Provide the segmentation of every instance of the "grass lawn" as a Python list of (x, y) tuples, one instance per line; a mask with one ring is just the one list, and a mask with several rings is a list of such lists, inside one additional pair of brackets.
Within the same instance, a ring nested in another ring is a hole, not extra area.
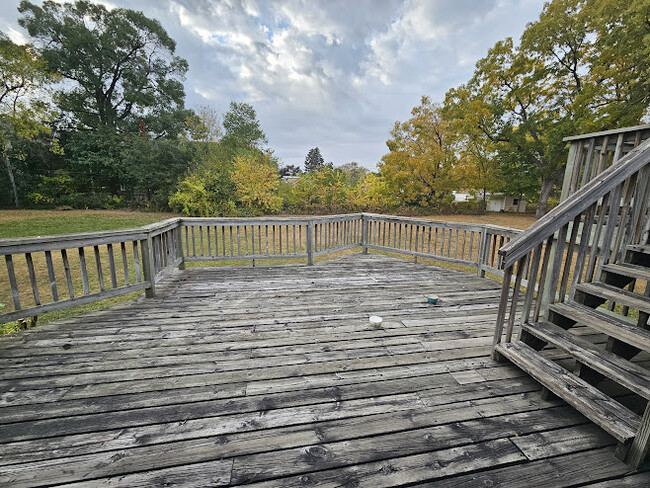
[(41, 236), (58, 234), (110, 230), (125, 228), (139, 227), (177, 216), (177, 214), (165, 213), (153, 213), (119, 210), (112, 211), (104, 210), (76, 210), (66, 211), (44, 210), (0, 210), (0, 238), (8, 238), (32, 236)]
[[(0, 210), (0, 239), (33, 236), (40, 236), (81, 232), (87, 232), (139, 227), (164, 220), (179, 215), (168, 213), (152, 213), (131, 211), (79, 210), (64, 211), (46, 210)], [(494, 213), (479, 216), (463, 215), (437, 215), (422, 218), (434, 220), (496, 225), (524, 229), (536, 221), (532, 215), (522, 215)], [(38, 319), (38, 323), (44, 323), (77, 314), (101, 309), (136, 298), (142, 292), (136, 292), (130, 294), (42, 315)], [(44, 258), (39, 252), (33, 256), (40, 289), (43, 296), (47, 295), (49, 284)], [(6, 270), (2, 270), (0, 281), (0, 309), (11, 310), (12, 304), (11, 291), (6, 275)], [(20, 290), (30, 290), (28, 271), (23, 259), (16, 259), (14, 263)], [(18, 330), (24, 325), (14, 322), (0, 325), (0, 335)], [(198, 265), (250, 265), (250, 261), (234, 262), (222, 261), (209, 263), (191, 263)], [(91, 291), (98, 291), (98, 277), (89, 276)], [(54, 265), (57, 276), (61, 276), (63, 272), (62, 264), (55, 260)], [(280, 264), (288, 261), (279, 259), (267, 261), (263, 264)], [(71, 259), (72, 273), (79, 273)], [(108, 258), (102, 250), (102, 260), (105, 264)], [(75, 296), (79, 296), (81, 290), (75, 289)], [(90, 260), (92, 249), (86, 250)], [(81, 283), (76, 278), (75, 288)], [(23, 301), (23, 307), (30, 297)], [(106, 269), (103, 276), (107, 276)]]

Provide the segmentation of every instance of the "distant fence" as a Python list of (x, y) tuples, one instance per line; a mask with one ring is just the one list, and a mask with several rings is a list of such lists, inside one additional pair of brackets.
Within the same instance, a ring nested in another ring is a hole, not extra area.
[(157, 282), (176, 268), (184, 269), (185, 263), (228, 260), (305, 259), (310, 266), (315, 257), (360, 247), (364, 253), (369, 250), (380, 250), (460, 264), (476, 268), (479, 276), (484, 276), (486, 271), (502, 276), (503, 272), (498, 269), (498, 250), (521, 231), (495, 226), (452, 223), (365, 213), (312, 217), (248, 218), (176, 218), (136, 229), (0, 240), (0, 256), (4, 256), (7, 278), (0, 281), (0, 302), (6, 302), (0, 317), (2, 323), (144, 290), (147, 297), (155, 296)]

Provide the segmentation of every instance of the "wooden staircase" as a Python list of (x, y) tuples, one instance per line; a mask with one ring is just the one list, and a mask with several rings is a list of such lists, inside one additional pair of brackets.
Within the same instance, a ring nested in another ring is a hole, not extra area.
[[(543, 387), (543, 393), (559, 396), (618, 440), (616, 455), (636, 469), (646, 461), (650, 444), (650, 329), (648, 321), (650, 314), (650, 144), (648, 140), (636, 148), (515, 239), (499, 250), (504, 270), (504, 280), (494, 340), (493, 357), (497, 360), (507, 359), (535, 378)], [(565, 355), (548, 354), (548, 350), (561, 350)]]
[[(522, 325), (519, 341), (496, 344), (495, 352), (523, 369), (550, 391), (570, 404), (613, 436), (619, 442), (618, 455), (637, 467), (647, 455), (649, 431), (641, 432), (642, 417), (596, 387), (603, 379), (608, 378), (646, 401), (650, 400), (650, 370), (629, 360), (643, 351), (650, 352), (650, 331), (648, 327), (648, 314), (650, 310), (650, 299), (646, 294), (622, 289), (641, 282), (644, 290), (650, 278), (650, 246), (628, 246), (625, 264), (605, 264), (599, 282), (577, 284), (574, 297), (566, 302), (550, 305), (548, 319)], [(575, 362), (574, 370), (570, 371), (548, 359), (540, 352), (547, 345), (566, 351)], [(608, 337), (606, 345), (598, 345), (585, 338), (585, 328), (580, 326), (580, 336), (570, 330), (577, 324)], [(633, 324), (628, 318), (602, 307), (612, 303), (638, 312), (638, 318)], [(630, 459), (630, 453), (636, 456)]]

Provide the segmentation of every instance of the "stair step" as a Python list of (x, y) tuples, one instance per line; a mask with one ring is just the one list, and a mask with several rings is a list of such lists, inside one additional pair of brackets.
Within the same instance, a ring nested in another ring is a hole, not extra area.
[(581, 283), (576, 286), (577, 291), (612, 301), (625, 306), (650, 313), (650, 299), (638, 294), (621, 289), (617, 287), (601, 283)]
[(550, 305), (550, 310), (572, 320), (590, 327), (611, 337), (640, 349), (650, 352), (650, 331), (641, 328), (600, 312), (596, 309), (591, 308), (574, 302), (568, 303), (558, 303)]
[(650, 281), (650, 268), (638, 265), (630, 264), (624, 263), (626, 264), (607, 264), (603, 266), (603, 270), (608, 273), (610, 273), (621, 276), (648, 281)]
[(599, 347), (581, 337), (575, 335), (552, 323), (543, 321), (533, 324), (524, 324), (523, 329), (535, 336), (568, 352), (579, 361), (627, 388), (631, 391), (645, 398), (650, 400), (650, 371)]
[(640, 417), (593, 386), (542, 356), (523, 342), (499, 343), (494, 350), (509, 360), (595, 423), (621, 442), (624, 443), (634, 438), (639, 427)]

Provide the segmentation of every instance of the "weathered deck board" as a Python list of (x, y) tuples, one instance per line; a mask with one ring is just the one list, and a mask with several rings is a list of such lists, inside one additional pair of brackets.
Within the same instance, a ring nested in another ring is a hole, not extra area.
[[(234, 486), (251, 483), (255, 486), (395, 486), (406, 485), (474, 486), (489, 482), (513, 485), (528, 478), (553, 486), (621, 479), (621, 486), (633, 486), (626, 467), (613, 457), (613, 440), (559, 400), (541, 400), (538, 385), (512, 365), (493, 362), (489, 357), (499, 291), (498, 284), (466, 274), (372, 254), (348, 256), (309, 267), (191, 268), (161, 281), (156, 298), (121, 305), (112, 309), (41, 326), (0, 340), (0, 485), (23, 486)], [(441, 296), (440, 305), (430, 306), (422, 298), (428, 292)], [(370, 313), (385, 318), (379, 328), (368, 323)], [(552, 350), (546, 353), (562, 360), (563, 352)]]

